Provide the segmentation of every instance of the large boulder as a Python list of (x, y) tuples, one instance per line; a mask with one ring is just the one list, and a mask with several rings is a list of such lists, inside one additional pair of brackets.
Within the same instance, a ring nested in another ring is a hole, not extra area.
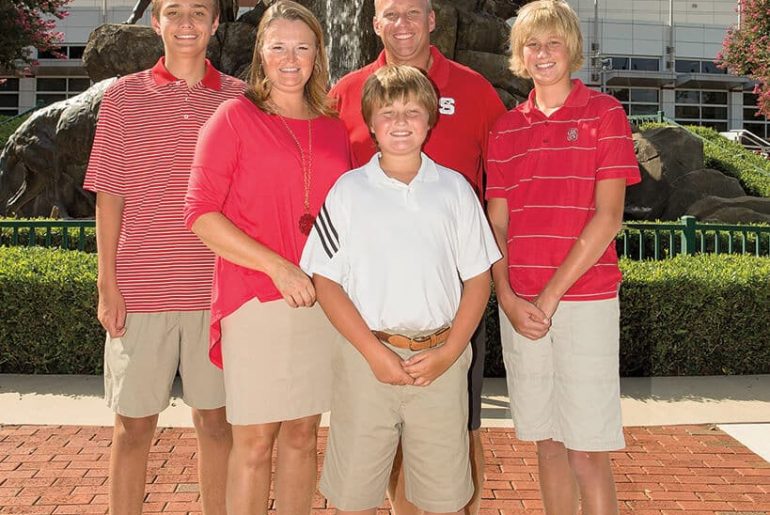
[(105, 24), (98, 27), (91, 33), (83, 55), (83, 61), (89, 77), (95, 82), (114, 77), (126, 75), (152, 67), (163, 54), (163, 45), (161, 40), (151, 27), (123, 24)]
[(451, 59), (455, 59), (455, 49), (457, 45), (458, 11), (455, 6), (445, 1), (441, 2), (434, 2), (433, 6), (436, 14), (436, 28), (431, 34), (431, 43), (437, 47), (444, 55)]
[(505, 52), (509, 30), (506, 22), (502, 19), (486, 13), (468, 12), (463, 12), (459, 19), (457, 34), (457, 49), (501, 54)]
[(214, 36), (210, 40), (207, 50), (207, 56), (214, 67), (226, 74), (237, 77), (244, 78), (244, 72), (251, 64), (256, 38), (256, 27), (247, 23), (234, 22), (220, 24)]
[(668, 198), (666, 206), (661, 218), (665, 220), (675, 220), (688, 213), (688, 209), (699, 200), (711, 196), (717, 196), (725, 198), (733, 198), (745, 196), (745, 192), (737, 179), (727, 176), (718, 170), (708, 169), (700, 169), (688, 172), (671, 182), (672, 191)]
[(633, 219), (653, 220), (661, 218), (665, 212), (669, 197), (674, 189), (673, 184), (689, 172), (705, 168), (702, 141), (681, 127), (661, 127), (634, 134), (635, 151), (642, 175), (642, 183), (629, 187), (626, 197), (626, 214)]
[(770, 198), (763, 198), (746, 196), (733, 198), (725, 198), (714, 196), (710, 196), (700, 200), (689, 207), (686, 214), (691, 215), (702, 221), (732, 224), (761, 223), (770, 223)]
[(504, 55), (485, 52), (480, 52), (468, 50), (461, 50), (456, 52), (456, 60), (461, 63), (473, 69), (485, 77), (491, 84), (497, 88), (503, 89), (515, 97), (520, 98), (526, 98), (532, 87), (532, 81), (512, 75), (508, 68), (508, 57)]

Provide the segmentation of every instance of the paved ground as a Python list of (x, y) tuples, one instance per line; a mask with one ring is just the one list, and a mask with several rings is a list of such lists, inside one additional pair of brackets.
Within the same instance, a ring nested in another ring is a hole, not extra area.
[[(637, 514), (770, 514), (770, 463), (724, 431), (732, 432), (770, 459), (770, 375), (698, 383), (687, 379), (671, 382), (651, 380), (624, 381), (624, 420), (634, 424), (626, 429), (627, 449), (611, 455), (623, 512)], [(40, 378), (0, 376), (0, 513), (39, 514), (70, 514), (107, 513), (107, 473), (111, 428), (101, 426), (63, 425), (65, 420), (110, 416), (88, 384), (98, 385), (94, 378), (65, 378), (63, 383), (42, 383)], [(486, 482), (482, 504), (482, 515), (541, 514), (534, 445), (518, 441), (506, 417), (504, 389), (499, 381), (488, 381), (485, 393), (483, 437), (487, 455)], [(147, 481), (146, 513), (199, 513), (194, 434), (187, 423), (179, 420), (159, 430), (153, 446)], [(318, 514), (330, 509), (319, 494), (313, 506)], [(176, 405), (166, 417), (184, 417), (188, 410)], [(322, 427), (318, 452), (323, 455), (327, 430)], [(44, 425), (26, 425), (16, 419), (22, 416)], [(719, 426), (704, 422), (704, 418), (733, 424)], [(698, 424), (679, 425), (684, 416)]]

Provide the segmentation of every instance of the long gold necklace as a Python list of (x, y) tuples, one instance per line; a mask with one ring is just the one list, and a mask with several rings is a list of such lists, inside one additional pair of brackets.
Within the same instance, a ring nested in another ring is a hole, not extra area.
[(298, 138), (292, 130), (283, 116), (277, 113), (278, 116), (297, 147), (300, 155), (303, 176), (304, 210), (304, 214), (299, 218), (298, 225), (300, 232), (305, 235), (309, 235), (314, 223), (314, 217), (311, 213), (310, 208), (310, 194), (312, 174), (312, 121), (308, 118), (308, 150), (306, 154), (301, 145)]

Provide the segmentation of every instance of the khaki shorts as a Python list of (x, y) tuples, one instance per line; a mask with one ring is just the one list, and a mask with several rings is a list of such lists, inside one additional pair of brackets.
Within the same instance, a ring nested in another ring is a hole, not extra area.
[(512, 414), (518, 438), (527, 441), (552, 440), (562, 442), (568, 449), (588, 452), (617, 450), (625, 447), (622, 428), (619, 387), (619, 304), (617, 298), (597, 301), (562, 301), (553, 317), (551, 329), (543, 339), (532, 341), (516, 333), (504, 313), (500, 311), (501, 338)]
[[(428, 387), (396, 386), (381, 383), (376, 379), (364, 357), (348, 342), (342, 339), (336, 342), (333, 365), (334, 378), (330, 427), (326, 456), (319, 489), (336, 508), (346, 511), (355, 511), (375, 508), (383, 503), (399, 438), (402, 442), (406, 498), (423, 510), (435, 512), (453, 512), (462, 509), (470, 499), (474, 491), (469, 460), (467, 420), (468, 410), (467, 374), (471, 359), (470, 345), (451, 367)], [(405, 359), (415, 352), (388, 346)]]
[(119, 338), (106, 338), (104, 361), (105, 398), (108, 404), (117, 414), (129, 417), (143, 417), (158, 414), (168, 406), (173, 382), (178, 371), (182, 381), (184, 402), (196, 409), (215, 409), (225, 406), (224, 385), (222, 371), (209, 361), (209, 310), (204, 311), (148, 313), (128, 313), (126, 320), (126, 334)]

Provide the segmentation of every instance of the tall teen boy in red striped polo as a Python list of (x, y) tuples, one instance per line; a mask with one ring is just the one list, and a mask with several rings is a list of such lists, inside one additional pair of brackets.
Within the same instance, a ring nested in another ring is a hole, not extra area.
[(583, 512), (598, 515), (617, 513), (618, 509), (608, 452), (624, 447), (620, 410), (618, 364), (619, 323), (618, 292), (621, 276), (614, 247), (615, 236), (621, 226), (626, 186), (640, 181), (629, 125), (622, 107), (614, 98), (588, 89), (578, 80), (570, 80), (570, 74), (581, 67), (583, 54), (579, 20), (567, 3), (560, 0), (540, 0), (527, 4), (520, 10), (511, 32), (513, 73), (533, 79), (535, 87), (528, 100), (502, 117), (491, 132), (488, 157), (488, 213), (499, 245), (506, 257), (492, 267), (501, 314), (501, 330), (511, 406), (518, 438), (537, 442), (540, 486), (546, 514), (576, 515), (580, 498)]
[(173, 379), (178, 371), (183, 381), (183, 398), (191, 408), (198, 439), (199, 475), (203, 511), (208, 515), (225, 513), (224, 490), (231, 435), (224, 413), (224, 387), (221, 371), (208, 361), (208, 313), (214, 256), (183, 224), (183, 203), (199, 128), (223, 101), (241, 94), (244, 84), (215, 70), (205, 58), (207, 43), (218, 27), (218, 3), (214, 0), (153, 0), (152, 25), (164, 42), (165, 56), (151, 69), (124, 77), (105, 91), (84, 187), (97, 193), (98, 290), (99, 294), (98, 317), (107, 332), (104, 367), (106, 403), (116, 412), (110, 463), (110, 514), (141, 514), (148, 455), (159, 413), (168, 406)]

